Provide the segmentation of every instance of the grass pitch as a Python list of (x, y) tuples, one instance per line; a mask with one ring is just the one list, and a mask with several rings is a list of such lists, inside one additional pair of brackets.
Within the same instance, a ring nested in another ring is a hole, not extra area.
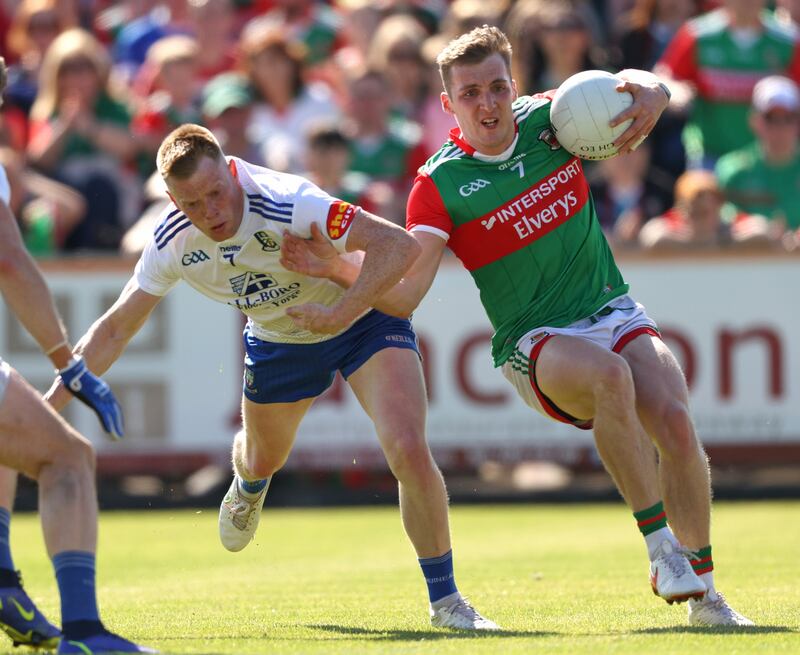
[[(505, 627), (501, 634), (477, 635), (432, 630), (427, 621), (427, 595), (415, 556), (405, 537), (395, 508), (300, 510), (266, 509), (255, 541), (242, 553), (227, 553), (218, 542), (215, 510), (106, 513), (101, 516), (99, 559), (100, 606), (107, 624), (117, 632), (168, 653), (237, 654), (400, 654), (631, 653), (700, 653), (704, 654), (800, 653), (800, 502), (716, 503), (714, 518), (714, 552), (718, 585), (735, 607), (758, 623), (757, 629), (732, 631), (689, 628), (684, 606), (669, 606), (651, 594), (647, 577), (645, 548), (624, 505), (504, 506), (454, 507), (451, 515), (457, 581), (479, 610)], [(27, 590), (51, 618), (59, 619), (56, 588), (35, 515), (16, 515), (11, 525), (15, 563), (23, 572)], [(2, 640), (0, 651), (24, 653)]]

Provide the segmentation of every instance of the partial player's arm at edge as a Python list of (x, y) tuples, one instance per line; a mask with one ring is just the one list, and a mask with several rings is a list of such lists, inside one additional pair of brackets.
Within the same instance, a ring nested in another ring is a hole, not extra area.
[(14, 314), (33, 337), (58, 370), (64, 367), (71, 361), (72, 353), (66, 331), (56, 308), (52, 295), (40, 270), (25, 247), (15, 219), (7, 205), (0, 201), (0, 291)]
[[(74, 353), (83, 356), (89, 369), (97, 375), (104, 373), (120, 356), (133, 336), (137, 333), (162, 298), (145, 292), (139, 288), (135, 278), (131, 278), (112, 307), (94, 323), (76, 345)], [(45, 396), (57, 409), (63, 408), (72, 397), (57, 378)]]

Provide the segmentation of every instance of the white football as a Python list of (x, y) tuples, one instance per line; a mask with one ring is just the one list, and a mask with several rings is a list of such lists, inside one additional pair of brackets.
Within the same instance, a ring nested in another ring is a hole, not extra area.
[(580, 158), (590, 160), (603, 160), (618, 154), (613, 142), (632, 123), (631, 119), (613, 128), (609, 126), (609, 121), (627, 108), (634, 102), (630, 92), (617, 92), (616, 87), (622, 80), (611, 73), (599, 70), (588, 70), (571, 76), (558, 88), (551, 104), (550, 119), (556, 139), (567, 151)]

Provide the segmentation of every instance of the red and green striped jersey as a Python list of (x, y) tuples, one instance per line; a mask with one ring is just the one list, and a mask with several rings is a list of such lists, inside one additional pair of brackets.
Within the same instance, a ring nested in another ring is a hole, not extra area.
[(580, 161), (559, 146), (550, 129), (549, 112), (551, 93), (518, 98), (512, 105), (518, 133), (514, 142), (504, 154), (493, 158), (478, 153), (465, 141), (456, 127), (450, 140), (422, 166), (408, 200), (407, 229), (429, 231), (448, 240), (448, 244), (474, 278), (480, 292), (481, 301), (495, 330), (491, 348), (496, 367), (509, 357), (519, 339), (530, 330), (543, 326), (562, 327), (588, 316), (628, 289), (615, 263), (599, 223)]
[(768, 12), (762, 13), (762, 31), (738, 36), (730, 27), (726, 9), (719, 9), (690, 20), (678, 31), (658, 64), (666, 67), (674, 78), (692, 83), (696, 89), (696, 97), (684, 133), (685, 146), (690, 157), (699, 160), (704, 154), (717, 158), (733, 150), (746, 146), (753, 138), (748, 122), (753, 86), (763, 77), (774, 74), (785, 75), (800, 83), (800, 40), (795, 29), (781, 24)]

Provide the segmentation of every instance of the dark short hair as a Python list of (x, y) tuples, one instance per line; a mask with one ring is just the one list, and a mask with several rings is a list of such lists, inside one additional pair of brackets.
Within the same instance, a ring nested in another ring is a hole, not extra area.
[(184, 124), (172, 131), (163, 141), (157, 153), (157, 167), (161, 175), (165, 180), (171, 177), (182, 179), (189, 178), (195, 171), (202, 156), (217, 160), (224, 158), (220, 145), (212, 133), (204, 127), (194, 124)]
[(451, 69), (456, 65), (468, 65), (479, 64), (492, 55), (497, 54), (501, 55), (510, 73), (512, 47), (506, 35), (497, 27), (484, 24), (468, 32), (449, 42), (436, 58), (436, 60), (445, 90), (449, 92), (449, 86), (451, 79)]
[(349, 141), (341, 129), (334, 124), (329, 124), (325, 123), (312, 126), (307, 132), (306, 136), (308, 147), (312, 149), (325, 150), (333, 148), (338, 148), (345, 149), (349, 148)]

